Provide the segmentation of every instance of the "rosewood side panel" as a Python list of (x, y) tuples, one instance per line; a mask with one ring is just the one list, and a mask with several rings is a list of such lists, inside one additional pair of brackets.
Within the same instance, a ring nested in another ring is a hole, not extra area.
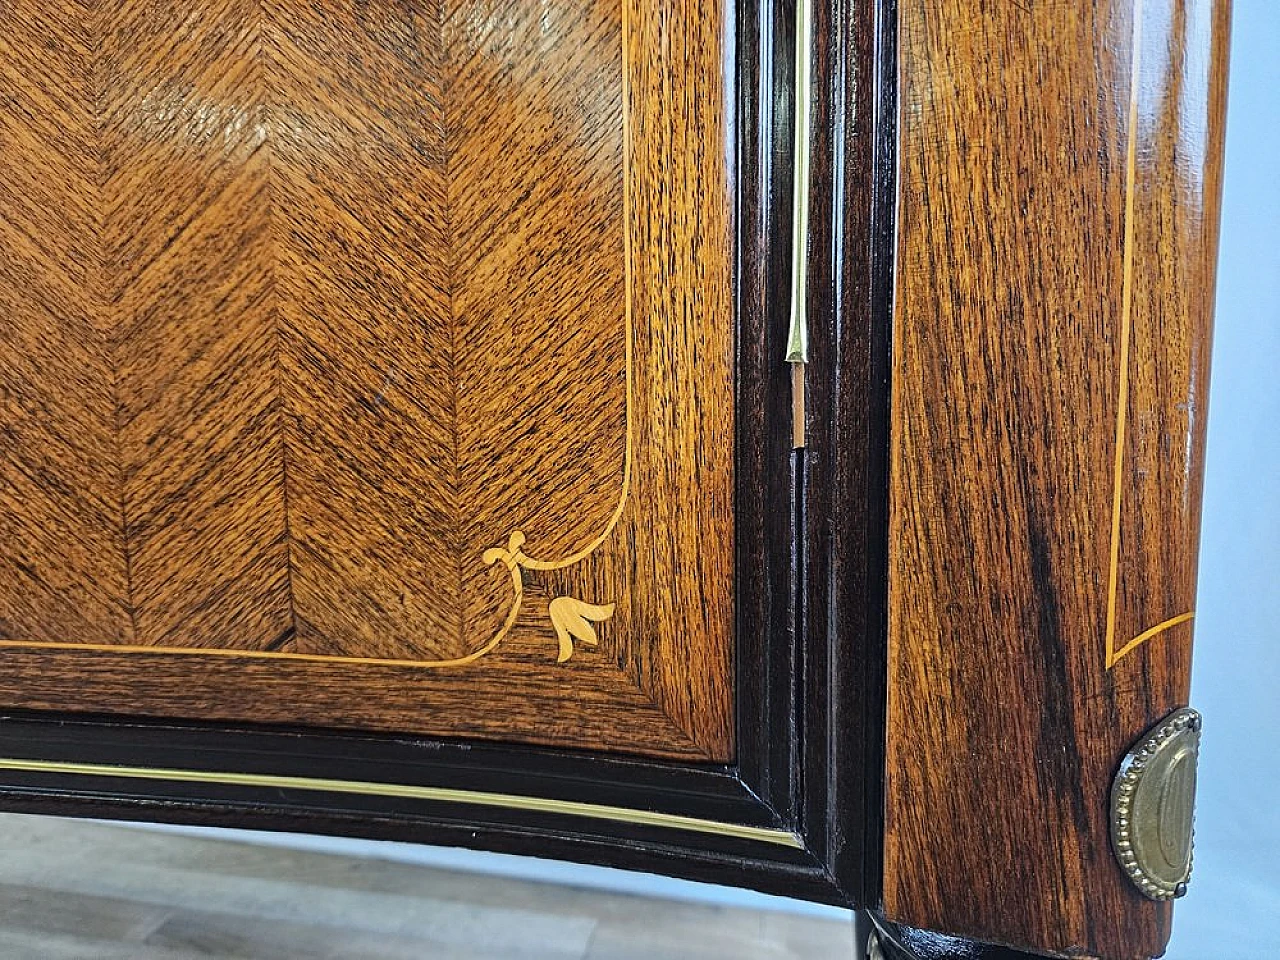
[(966, 0), (900, 0), (900, 198), (894, 339), (884, 906), (889, 918), (914, 926), (1068, 956), (1146, 958), (1161, 953), (1170, 930), (1170, 908), (1144, 899), (1123, 875), (1111, 851), (1108, 820), (1110, 785), (1126, 749), (1188, 695), (1224, 106), (1228, 4), (1214, 0), (1132, 0), (1095, 4), (982, 4)]

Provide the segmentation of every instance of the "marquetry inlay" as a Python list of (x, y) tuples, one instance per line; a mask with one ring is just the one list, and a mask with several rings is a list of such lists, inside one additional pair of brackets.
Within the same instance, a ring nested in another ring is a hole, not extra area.
[(431, 4), (222, 0), (183, 5), (109, 4), (88, 17), (72, 0), (24, 1), (0, 8), (0, 78), (11, 104), (0, 122), (0, 530), (0, 704), (61, 704), (107, 713), (126, 689), (138, 710), (217, 717), (422, 729), (424, 713), (440, 731), (620, 744), (662, 752), (728, 755), (732, 710), (734, 373), (732, 140), (725, 13), (720, 2), (449, 0)]
[[(1136, 393), (1130, 388), (1136, 359), (1133, 354), (1135, 298), (1135, 272), (1143, 266), (1135, 263), (1135, 233), (1139, 211), (1138, 194), (1140, 189), (1138, 156), (1144, 128), (1142, 114), (1144, 108), (1143, 81), (1145, 65), (1143, 58), (1145, 17), (1144, 0), (1135, 0), (1133, 11), (1130, 81), (1127, 103), (1123, 245), (1120, 314), (1112, 499), (1110, 520), (1105, 649), (1107, 670), (1147, 641), (1172, 628), (1193, 621), (1194, 611), (1177, 610), (1153, 626), (1141, 627), (1126, 640), (1119, 618), (1125, 497), (1127, 482), (1126, 470), (1141, 469), (1125, 462), (1130, 433), (1131, 407), (1145, 405), (1149, 409), (1154, 399), (1149, 391)], [(1176, 406), (1185, 412), (1187, 425), (1182, 428), (1182, 444), (1190, 447), (1190, 426), (1196, 415), (1196, 383), (1190, 382), (1187, 399)], [(1172, 464), (1174, 496), (1190, 482), (1182, 463)], [(1164, 509), (1164, 505), (1150, 495), (1139, 502), (1138, 509)], [(1144, 317), (1148, 329), (1156, 330), (1166, 317), (1148, 315)], [(1147, 376), (1178, 378), (1182, 371), (1152, 372)], [(1147, 592), (1154, 594), (1158, 591), (1148, 585)], [(1143, 358), (1150, 370), (1151, 358)]]

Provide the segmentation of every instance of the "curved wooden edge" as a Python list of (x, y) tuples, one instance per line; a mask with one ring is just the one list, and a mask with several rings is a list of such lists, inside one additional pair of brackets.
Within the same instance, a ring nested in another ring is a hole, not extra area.
[(1225, 0), (1126, 0), (1104, 7), (979, 3), (975, 0), (900, 0), (900, 178), (893, 376), (885, 886), (886, 915), (913, 926), (1062, 955), (1144, 958), (1161, 953), (1170, 930), (1170, 908), (1143, 899), (1118, 869), (1108, 839), (1107, 794), (1127, 746), (1188, 696), (1222, 144), (1229, 5)]

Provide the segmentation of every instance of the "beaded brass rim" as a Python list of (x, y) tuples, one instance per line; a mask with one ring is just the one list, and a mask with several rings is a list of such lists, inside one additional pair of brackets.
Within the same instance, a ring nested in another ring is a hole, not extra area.
[(1111, 833), (1114, 852), (1124, 872), (1144, 896), (1156, 901), (1170, 900), (1185, 895), (1192, 871), (1193, 826), (1195, 775), (1202, 719), (1197, 711), (1187, 708), (1175, 711), (1140, 740), (1125, 757), (1111, 791)]

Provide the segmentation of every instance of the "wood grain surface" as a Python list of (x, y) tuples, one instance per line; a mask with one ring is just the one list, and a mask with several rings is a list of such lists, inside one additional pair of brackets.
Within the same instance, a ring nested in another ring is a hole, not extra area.
[(1228, 4), (1219, 0), (1124, 0), (1096, 5), (900, 2), (901, 182), (894, 355), (885, 904), (889, 917), (916, 926), (1071, 956), (1144, 958), (1161, 953), (1169, 933), (1170, 909), (1143, 899), (1121, 874), (1108, 843), (1108, 791), (1120, 758), (1145, 729), (1187, 699), (1222, 142)]
[(400, 730), (717, 760), (732, 758), (734, 330), (727, 12), (719, 2), (585, 0), (553, 8), (509, 0), (442, 0), (428, 4), (215, 0), (187, 6), (140, 1), (99, 7), (22, 1), (0, 7), (0, 353), (0, 704), (6, 707)]

